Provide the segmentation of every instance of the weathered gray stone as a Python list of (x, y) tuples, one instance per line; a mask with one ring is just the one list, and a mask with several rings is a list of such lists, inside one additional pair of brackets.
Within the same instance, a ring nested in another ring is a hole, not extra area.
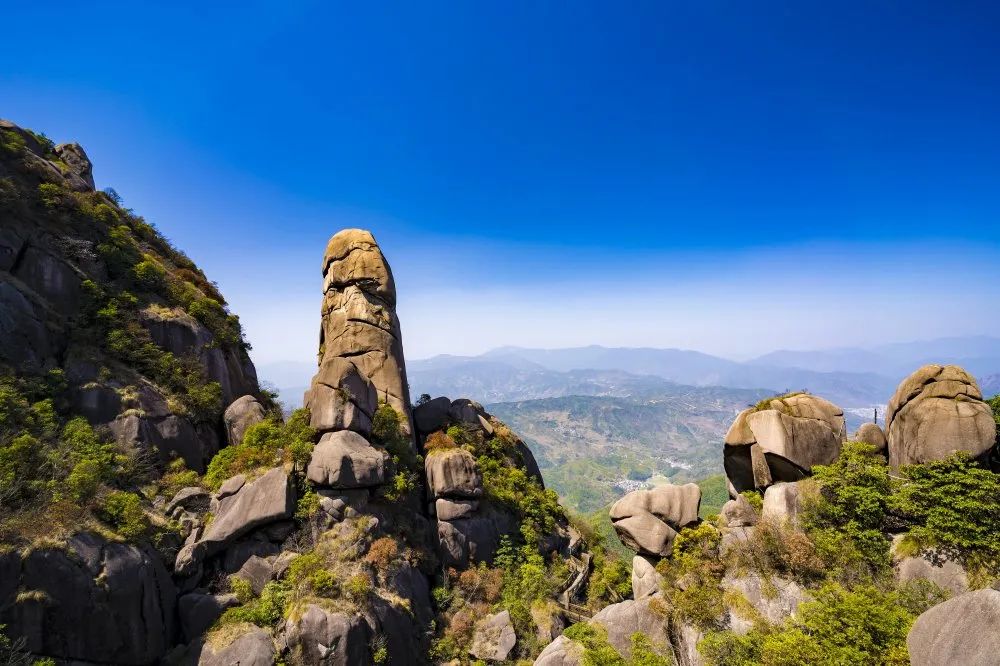
[(959, 595), (969, 590), (969, 585), (967, 572), (959, 562), (944, 557), (935, 557), (928, 553), (921, 553), (915, 556), (899, 556), (898, 549), (901, 541), (905, 535), (898, 535), (893, 538), (891, 550), (895, 576), (898, 583), (903, 584), (916, 580), (928, 580), (954, 595)]
[(180, 507), (194, 511), (199, 512), (207, 510), (210, 496), (206, 489), (196, 486), (190, 486), (180, 490), (175, 495), (164, 507), (164, 514), (169, 515), (176, 509)]
[(295, 490), (286, 472), (281, 468), (273, 468), (258, 479), (246, 484), (235, 494), (221, 500), (219, 512), (198, 544), (202, 551), (202, 556), (209, 556), (224, 549), (238, 538), (264, 525), (289, 518), (295, 513)]
[(571, 640), (564, 635), (560, 635), (542, 651), (536, 659), (533, 666), (578, 666), (582, 663), (583, 655), (583, 646)]
[(668, 629), (669, 625), (669, 613), (665, 613), (660, 610), (668, 607), (662, 595), (658, 593), (638, 600), (629, 600), (606, 607), (593, 616), (590, 623), (604, 627), (607, 632), (608, 642), (624, 657), (631, 658), (632, 635), (638, 632), (648, 637), (653, 646), (665, 654), (670, 654)]
[(266, 410), (259, 400), (251, 395), (244, 395), (231, 403), (224, 413), (224, 421), (226, 428), (228, 445), (235, 446), (241, 444), (247, 428), (264, 420), (266, 416)]
[(697, 522), (701, 495), (700, 488), (695, 484), (691, 483), (681, 486), (665, 484), (649, 490), (640, 489), (629, 493), (615, 503), (610, 510), (611, 519), (616, 520), (644, 513), (650, 513), (677, 530)]
[(451, 405), (450, 399), (442, 396), (414, 407), (413, 414), (414, 423), (417, 431), (422, 437), (431, 433), (446, 427), (448, 423), (448, 415)]
[(396, 293), (390, 267), (370, 232), (358, 229), (344, 229), (330, 238), (323, 260), (324, 292), (320, 341), (320, 363), (334, 357), (349, 358), (375, 387), (378, 396), (404, 415), (404, 429), (411, 431), (410, 404), (399, 322), (395, 311)]
[(958, 366), (927, 365), (917, 370), (901, 383), (889, 403), (886, 415), (886, 433), (888, 442), (889, 462), (891, 467), (941, 460), (958, 451), (964, 451), (975, 457), (983, 456), (994, 447), (996, 439), (996, 426), (990, 406), (984, 402), (979, 388), (972, 376)]
[[(809, 600), (809, 595), (798, 583), (775, 576), (765, 581), (758, 573), (750, 573), (744, 576), (726, 575), (722, 582), (722, 588), (741, 594), (762, 618), (773, 624), (780, 624), (789, 617), (795, 614), (800, 603)], [(730, 616), (731, 630), (744, 635), (754, 626), (753, 618), (741, 617), (738, 612)]]
[(92, 163), (83, 148), (77, 143), (66, 143), (55, 146), (54, 150), (56, 154), (63, 163), (68, 166), (71, 172), (82, 180), (90, 190), (95, 190), (95, 184), (92, 169)]
[(506, 610), (486, 617), (476, 625), (473, 637), (473, 641), (469, 653), (478, 659), (498, 662), (506, 660), (516, 643), (516, 636), (514, 628), (509, 612)]
[(657, 572), (654, 566), (649, 560), (641, 556), (635, 555), (632, 561), (632, 572), (631, 577), (633, 596), (634, 599), (640, 599), (654, 594), (661, 591), (665, 581), (662, 575)]
[(251, 555), (234, 575), (248, 582), (255, 595), (260, 595), (264, 588), (272, 579), (272, 560), (275, 558), (265, 559), (256, 555)]
[(217, 492), (215, 497), (220, 501), (240, 491), (245, 485), (247, 480), (245, 475), (241, 474), (238, 474), (224, 481)]
[(907, 644), (912, 666), (939, 666), (947, 664), (960, 664), (964, 666), (996, 666), (1000, 653), (1000, 590), (984, 589), (960, 595), (935, 606), (921, 614), (914, 623), (907, 637)]
[(886, 454), (888, 444), (883, 430), (875, 423), (868, 422), (861, 425), (856, 433), (854, 437), (855, 441), (865, 442), (874, 446), (881, 453)]
[(371, 663), (368, 627), (359, 615), (328, 611), (316, 605), (309, 605), (295, 622), (289, 618), (285, 626), (287, 644), (290, 650), (299, 655), (303, 663), (336, 666), (358, 666)]
[(375, 487), (383, 484), (386, 479), (386, 467), (389, 462), (389, 456), (384, 450), (373, 447), (363, 436), (351, 431), (338, 431), (324, 434), (314, 449), (307, 470), (307, 478), (315, 484), (336, 488), (358, 488)]
[(109, 541), (92, 533), (80, 533), (70, 538), (65, 549), (54, 547), (36, 548), (24, 557), (7, 555), (0, 571), (4, 574), (0, 584), (0, 624), (7, 624), (7, 635), (25, 638), (24, 649), (31, 653), (65, 660), (136, 665), (154, 663), (173, 643), (176, 592), (170, 577), (154, 550)]
[(797, 528), (802, 508), (802, 487), (797, 483), (789, 483), (781, 482), (768, 487), (764, 494), (762, 514), (762, 519), (781, 524), (786, 524)]
[(276, 656), (272, 639), (264, 630), (255, 628), (237, 638), (226, 647), (215, 650), (208, 645), (204, 646), (201, 652), (198, 666), (274, 666)]
[(451, 521), (438, 520), (438, 550), (446, 566), (453, 566), (463, 569), (471, 563), (483, 561), (487, 562), (492, 559), (499, 544), (501, 530), (490, 517), (475, 516)]
[(234, 594), (217, 595), (199, 592), (193, 592), (179, 597), (177, 607), (182, 631), (186, 640), (191, 641), (203, 635), (228, 608), (240, 605), (238, 600)]
[(623, 544), (639, 554), (661, 557), (667, 557), (672, 551), (673, 542), (677, 535), (676, 531), (650, 513), (640, 513), (613, 522), (613, 526)]
[(425, 460), (425, 469), (428, 485), (434, 497), (476, 498), (482, 495), (482, 479), (472, 453), (460, 448), (442, 450), (429, 453)]
[(723, 525), (730, 528), (737, 527), (746, 527), (756, 525), (758, 521), (758, 517), (757, 513), (745, 496), (738, 495), (733, 499), (729, 500), (723, 507), (721, 511), (720, 516)]
[(366, 435), (370, 434), (373, 416), (378, 406), (378, 395), (373, 384), (350, 359), (338, 357), (327, 357), (323, 361), (304, 397), (304, 406), (310, 410), (310, 425), (319, 432), (327, 432), (339, 430), (350, 430)]
[(435, 515), (439, 520), (450, 521), (470, 516), (478, 510), (479, 504), (479, 500), (452, 500), (444, 498), (438, 498), (435, 503)]
[(737, 491), (762, 489), (776, 481), (796, 481), (808, 475), (814, 465), (831, 464), (839, 455), (846, 432), (843, 410), (826, 400), (806, 393), (775, 397), (760, 407), (748, 408), (738, 415), (726, 435), (724, 451), (724, 463), (728, 479)]

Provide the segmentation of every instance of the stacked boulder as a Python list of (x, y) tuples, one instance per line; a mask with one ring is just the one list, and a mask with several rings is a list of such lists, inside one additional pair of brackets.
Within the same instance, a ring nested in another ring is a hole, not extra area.
[(365, 230), (348, 229), (336, 233), (328, 242), (323, 263), (324, 286), (319, 354), (319, 368), (304, 396), (304, 404), (310, 411), (310, 424), (321, 436), (306, 471), (307, 479), (315, 485), (323, 497), (322, 508), (334, 520), (341, 518), (348, 506), (360, 507), (391, 475), (389, 454), (369, 441), (380, 399), (404, 415), (404, 426), (409, 433), (411, 417), (399, 322), (395, 310), (396, 295), (391, 270), (373, 236)]
[[(518, 520), (503, 509), (484, 501), (482, 477), (475, 458), (469, 450), (460, 446), (449, 448), (433, 448), (425, 451), (425, 472), (429, 502), (428, 513), (437, 519), (437, 538), (439, 555), (446, 566), (462, 569), (472, 563), (491, 560), (498, 546), (502, 535), (517, 532)], [(481, 444), (498, 434), (496, 429), (501, 428), (506, 441), (512, 445), (505, 464), (522, 468), (544, 488), (540, 471), (531, 452), (523, 442), (485, 411), (481, 404), (468, 399), (451, 400), (446, 397), (439, 397), (419, 403), (413, 410), (415, 430), (421, 450), (430, 436), (456, 428), (471, 442)], [(558, 526), (550, 536), (547, 550), (561, 550), (569, 543), (569, 533), (565, 526)]]
[(701, 497), (701, 490), (696, 484), (690, 483), (682, 486), (662, 485), (650, 490), (641, 489), (629, 493), (616, 502), (610, 509), (610, 516), (615, 530), (623, 544), (640, 554), (656, 557), (666, 557), (671, 554), (674, 540), (682, 528), (697, 523)]
[(886, 428), (890, 466), (895, 467), (943, 459), (958, 451), (964, 451), (979, 459), (985, 459), (994, 447), (996, 439), (996, 426), (990, 406), (983, 401), (981, 392), (975, 380), (962, 368), (952, 365), (926, 365), (914, 372), (900, 384), (889, 403), (886, 415)]
[(805, 392), (777, 397), (745, 410), (738, 415), (726, 435), (724, 450), (724, 465), (732, 490), (739, 492), (756, 489), (763, 490), (775, 482), (793, 482), (808, 476), (813, 466), (830, 464), (838, 457), (846, 434), (846, 427), (843, 409), (824, 399)]
[(313, 414), (313, 426), (319, 430), (352, 429), (364, 434), (370, 425), (378, 400), (383, 400), (404, 415), (405, 427), (410, 432), (411, 415), (399, 320), (396, 313), (396, 291), (390, 267), (371, 233), (365, 230), (347, 229), (337, 233), (329, 240), (323, 260), (324, 293), (321, 311), (321, 325), (318, 360), (321, 367), (304, 399)]
[(296, 491), (288, 471), (276, 466), (252, 481), (240, 474), (226, 481), (210, 500), (210, 508), (215, 518), (207, 527), (199, 523), (191, 530), (177, 556), (174, 567), (175, 574), (182, 580), (181, 587), (185, 590), (194, 590), (205, 575), (204, 566), (212, 557), (216, 568), (228, 574), (237, 573), (252, 556), (276, 558), (281, 549), (280, 545), (295, 527), (291, 520), (296, 507)]

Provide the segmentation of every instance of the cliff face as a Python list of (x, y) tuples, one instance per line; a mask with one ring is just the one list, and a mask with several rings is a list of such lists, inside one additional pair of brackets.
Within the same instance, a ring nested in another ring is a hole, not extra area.
[(148, 500), (157, 490), (200, 473), (228, 439), (223, 412), (238, 397), (257, 402), (260, 391), (238, 320), (226, 310), (225, 301), (201, 270), (143, 219), (123, 207), (115, 194), (95, 191), (91, 164), (83, 148), (75, 144), (59, 145), (7, 121), (0, 121), (0, 557), (0, 623), (30, 651), (41, 655), (113, 663), (152, 663), (176, 642), (176, 592), (164, 562), (177, 548), (181, 528), (156, 513)]
[(8, 122), (0, 120), (0, 309), (0, 362), (11, 372), (33, 376), (61, 374), (69, 408), (96, 426), (108, 426), (118, 439), (158, 452), (165, 462), (173, 451), (181, 455), (190, 469), (200, 470), (225, 441), (220, 427), (222, 410), (240, 396), (259, 393), (255, 370), (247, 355), (238, 320), (226, 311), (224, 299), (198, 268), (140, 217), (121, 207), (115, 196), (94, 190), (90, 160), (77, 144), (55, 145)]

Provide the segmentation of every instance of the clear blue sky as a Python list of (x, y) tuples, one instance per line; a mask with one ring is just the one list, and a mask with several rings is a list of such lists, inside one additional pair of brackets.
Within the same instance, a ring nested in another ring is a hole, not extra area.
[(988, 2), (704, 2), (596, 3), (336, 3), (324, 2), (18, 3), (5, 9), (0, 55), (0, 115), (89, 150), (99, 187), (112, 186), (217, 279), (247, 326), (258, 361), (311, 358), (318, 328), (321, 253), (327, 236), (345, 225), (374, 230), (396, 271), (408, 355), (478, 352), (502, 344), (557, 346), (584, 344), (683, 346), (740, 357), (780, 347), (819, 347), (1000, 331), (996, 294), (1000, 272), (1000, 5)]

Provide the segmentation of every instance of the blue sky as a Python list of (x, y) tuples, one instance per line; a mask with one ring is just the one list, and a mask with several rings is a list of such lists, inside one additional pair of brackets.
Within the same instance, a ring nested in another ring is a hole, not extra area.
[(780, 347), (815, 348), (1000, 331), (995, 292), (1000, 273), (1000, 9), (995, 3), (849, 2), (705, 2), (692, 3), (263, 3), (22, 3), (3, 9), (7, 28), (0, 46), (0, 116), (87, 148), (99, 187), (112, 186), (217, 280), (247, 328), (258, 362), (312, 359), (318, 327), (321, 254), (327, 237), (343, 226), (363, 226), (375, 232), (396, 271), (405, 346), (410, 357), (483, 351), (499, 345), (566, 346), (582, 344), (682, 346), (741, 358)]

